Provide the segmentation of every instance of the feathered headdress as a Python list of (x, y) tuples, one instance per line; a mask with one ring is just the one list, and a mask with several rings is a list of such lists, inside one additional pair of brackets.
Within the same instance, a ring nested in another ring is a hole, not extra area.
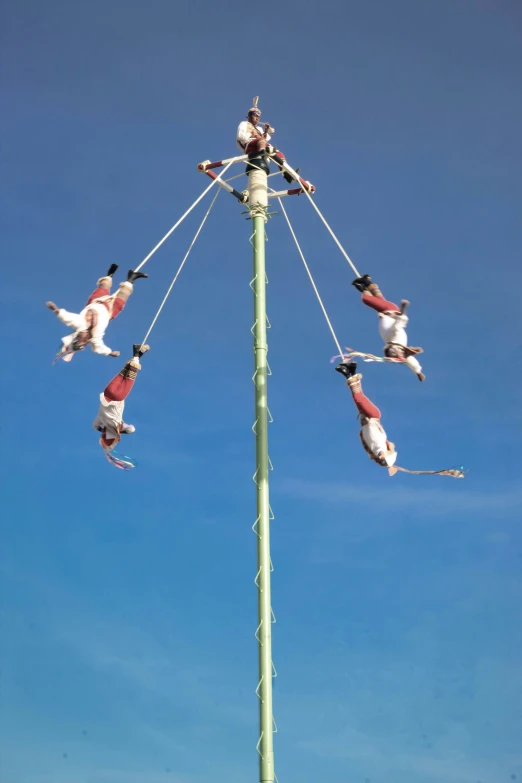
[(261, 111), (258, 106), (258, 104), (259, 96), (257, 96), (253, 98), (253, 106), (249, 109), (248, 114), (247, 116), (254, 112), (258, 112), (261, 116)]

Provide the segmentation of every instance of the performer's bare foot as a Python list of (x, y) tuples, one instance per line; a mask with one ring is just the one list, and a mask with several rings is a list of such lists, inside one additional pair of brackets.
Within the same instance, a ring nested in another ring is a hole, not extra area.
[(422, 373), (418, 373), (417, 376), (419, 380), (419, 381), (423, 382), (425, 379), (425, 375), (421, 372)]
[(120, 351), (114, 350), (116, 351), (111, 351), (108, 355), (111, 357), (119, 357), (120, 355)]
[(51, 301), (47, 301), (49, 302), (46, 302), (46, 306), (53, 312), (55, 313), (58, 312), (59, 308), (56, 305), (56, 304)]

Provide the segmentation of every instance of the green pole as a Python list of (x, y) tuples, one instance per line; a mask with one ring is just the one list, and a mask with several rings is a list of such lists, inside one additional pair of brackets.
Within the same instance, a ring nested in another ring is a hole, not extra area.
[(269, 488), (268, 421), (267, 388), (267, 334), (265, 251), (265, 230), (267, 203), (267, 176), (265, 172), (254, 169), (249, 176), (249, 208), (253, 222), (254, 302), (254, 348), (255, 370), (254, 377), (255, 401), (256, 473), (257, 516), (254, 528), (257, 535), (257, 547), (258, 627), (256, 635), (258, 642), (259, 680), (257, 692), (259, 698), (260, 736), (258, 744), (260, 759), (260, 783), (274, 783), (272, 684), (272, 645), (271, 632), (272, 620), (271, 597), (270, 519)]

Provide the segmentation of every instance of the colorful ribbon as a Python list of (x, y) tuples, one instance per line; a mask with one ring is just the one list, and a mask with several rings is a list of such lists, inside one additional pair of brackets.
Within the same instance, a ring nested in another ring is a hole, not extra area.
[(131, 458), (118, 452), (114, 450), (110, 452), (105, 450), (105, 455), (108, 461), (117, 468), (127, 471), (135, 468), (137, 463)]
[(64, 345), (61, 345), (57, 351), (53, 363), (53, 365), (62, 358), (66, 362), (70, 362), (74, 355), (75, 351), (69, 347), (66, 348)]
[(393, 466), (388, 469), (389, 475), (392, 476), (398, 471), (416, 475), (437, 475), (446, 476), (463, 479), (465, 476), (466, 472), (463, 466), (437, 471), (420, 471), (407, 469), (397, 466)]
[(345, 348), (346, 354), (336, 355), (330, 359), (330, 364), (338, 360), (345, 361), (358, 357), (362, 358), (366, 362), (400, 363), (406, 363), (406, 359), (399, 358), (379, 357), (372, 354), (354, 351), (352, 348)]

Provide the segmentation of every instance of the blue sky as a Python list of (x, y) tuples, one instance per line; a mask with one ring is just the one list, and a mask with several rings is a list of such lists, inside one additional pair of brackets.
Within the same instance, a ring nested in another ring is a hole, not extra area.
[[(364, 365), (365, 389), (382, 409), (385, 425), (405, 467), (438, 468), (462, 463), (470, 470), (466, 480), (388, 475), (369, 462), (360, 446), (350, 394), (328, 361), (336, 350), (282, 217), (268, 224), (270, 384), (274, 577), (276, 768), (280, 783), (501, 783), (522, 780), (522, 690), (520, 610), (522, 596), (520, 295), (521, 201), (520, 6), (489, 0), (290, 2), (258, 8), (227, 2), (74, 2), (3, 1), (3, 403), (0, 765), (2, 783), (236, 783), (257, 779), (256, 619), (253, 467), (250, 228), (236, 201), (222, 194), (157, 326), (127, 410), (137, 429), (127, 447), (140, 466), (129, 474), (109, 468), (90, 429), (100, 392), (121, 362), (83, 353), (70, 365), (50, 366), (63, 328), (43, 305), (48, 298), (76, 311), (111, 262), (120, 263), (117, 279), (141, 260), (207, 184), (195, 164), (235, 154), (234, 130), (257, 93), (278, 145), (317, 187), (316, 200), (359, 269), (372, 274), (391, 299), (411, 299), (410, 341), (424, 347), (425, 385), (402, 367)], [(305, 199), (286, 204), (341, 343), (376, 353), (380, 345), (375, 317), (359, 303), (349, 268)], [(108, 343), (125, 354), (141, 339), (204, 212), (202, 204), (152, 259), (124, 314), (109, 328)]]

